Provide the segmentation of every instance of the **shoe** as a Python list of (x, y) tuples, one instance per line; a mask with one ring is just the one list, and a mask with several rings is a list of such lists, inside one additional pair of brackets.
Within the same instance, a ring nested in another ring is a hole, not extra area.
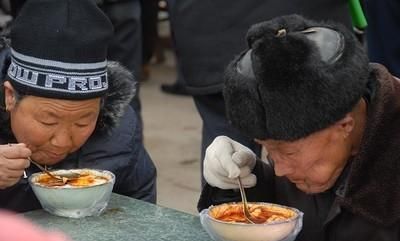
[(168, 94), (179, 95), (190, 95), (187, 91), (185, 87), (185, 86), (182, 85), (177, 83), (173, 83), (175, 84), (162, 84), (161, 86), (161, 90), (166, 93)]

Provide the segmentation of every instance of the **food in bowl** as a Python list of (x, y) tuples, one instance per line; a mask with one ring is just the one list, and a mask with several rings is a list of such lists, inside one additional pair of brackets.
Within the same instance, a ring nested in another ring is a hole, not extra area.
[(227, 203), (209, 207), (208, 209), (204, 209), (200, 214), (200, 218), (202, 226), (215, 241), (257, 241), (261, 240), (266, 241), (276, 241), (280, 240), (291, 241), (295, 239), (302, 227), (302, 223), (303, 213), (294, 208), (276, 204), (257, 202), (249, 202), (250, 212), (258, 218), (263, 218), (266, 222), (259, 224), (253, 224), (249, 223), (245, 220), (242, 207), (242, 203)]
[(85, 187), (99, 185), (108, 182), (111, 177), (109, 177), (102, 175), (98, 175), (92, 171), (88, 170), (83, 170), (79, 172), (71, 172), (71, 177), (68, 177), (68, 175), (57, 176), (57, 174), (54, 175), (60, 179), (53, 178), (55, 176), (51, 176), (46, 173), (40, 174), (35, 181), (36, 183), (45, 187), (68, 187), (72, 188), (77, 187)]
[[(296, 212), (291, 209), (282, 206), (251, 203), (248, 205), (249, 211), (251, 215), (259, 220), (264, 221), (261, 223), (270, 223), (272, 222), (289, 220), (290, 219), (297, 215)], [(214, 207), (209, 210), (211, 217), (221, 221), (228, 222), (232, 222), (249, 223), (249, 221), (245, 218), (243, 210), (243, 205), (240, 203), (235, 203), (231, 204), (222, 204)]]
[[(104, 170), (86, 169), (74, 169), (70, 170), (61, 170), (51, 171), (51, 174), (64, 177), (62, 182), (42, 172), (31, 175), (29, 179), (30, 184), (43, 209), (53, 214), (66, 217), (79, 218), (87, 216), (95, 216), (100, 215), (107, 205), (115, 182), (115, 177), (113, 173)], [(79, 177), (70, 177), (76, 174), (79, 174)]]

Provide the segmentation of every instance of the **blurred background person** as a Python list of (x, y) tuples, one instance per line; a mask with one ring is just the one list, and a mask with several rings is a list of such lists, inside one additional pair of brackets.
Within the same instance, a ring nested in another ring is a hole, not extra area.
[[(113, 25), (114, 29), (114, 34), (108, 49), (108, 59), (120, 62), (125, 67), (132, 72), (136, 80), (141, 79), (142, 51), (142, 35), (141, 4), (140, 0), (96, 0), (98, 5), (109, 18)], [(141, 104), (139, 96), (140, 88), (140, 82), (136, 81), (136, 94), (130, 103), (135, 111), (140, 122), (140, 132), (143, 136), (143, 121), (141, 115)]]
[(142, 11), (141, 17), (142, 27), (142, 73), (141, 80), (144, 81), (148, 80), (150, 77), (150, 69), (149, 65), (155, 53), (158, 41), (158, 22), (159, 4), (160, 0), (140, 0)]
[(368, 52), (370, 60), (385, 65), (392, 74), (398, 77), (400, 76), (400, 0), (365, 0), (365, 8), (368, 21), (368, 26), (366, 31), (367, 35), (367, 40)]

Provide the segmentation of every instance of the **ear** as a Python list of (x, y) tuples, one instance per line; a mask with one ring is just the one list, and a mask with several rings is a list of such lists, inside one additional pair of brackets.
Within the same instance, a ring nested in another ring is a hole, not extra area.
[(11, 111), (15, 106), (16, 104), (15, 91), (13, 87), (9, 81), (5, 81), (4, 84), (4, 93), (5, 103), (5, 107), (7, 111)]
[(348, 112), (345, 117), (338, 121), (336, 124), (340, 131), (343, 135), (344, 138), (347, 138), (353, 130), (355, 126), (355, 120), (353, 116), (349, 113)]

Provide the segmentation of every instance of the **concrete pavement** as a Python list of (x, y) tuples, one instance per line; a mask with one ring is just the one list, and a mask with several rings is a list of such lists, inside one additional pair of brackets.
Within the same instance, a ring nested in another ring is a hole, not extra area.
[(201, 119), (195, 108), (192, 98), (187, 96), (168, 95), (160, 91), (160, 85), (164, 83), (174, 83), (176, 78), (176, 72), (174, 58), (171, 52), (167, 50), (166, 55), (167, 59), (165, 63), (151, 66), (151, 75), (149, 80), (141, 83), (140, 97), (142, 104), (142, 113), (144, 125), (144, 142), (147, 150), (154, 161), (158, 171), (158, 200), (158, 204), (163, 206), (172, 208), (193, 214), (197, 214), (196, 204), (200, 193), (200, 152), (201, 130)]

